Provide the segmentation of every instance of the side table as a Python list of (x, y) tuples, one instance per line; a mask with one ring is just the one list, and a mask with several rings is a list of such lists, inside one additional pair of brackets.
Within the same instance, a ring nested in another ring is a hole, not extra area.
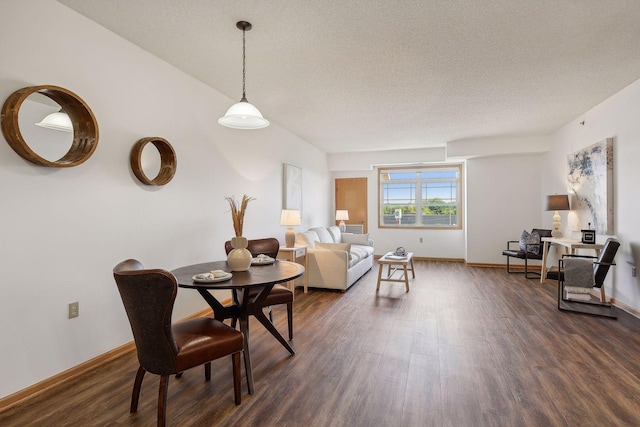
[[(413, 253), (409, 252), (403, 257), (396, 257), (393, 252), (388, 252), (378, 260), (379, 266), (378, 278), (376, 291), (380, 290), (380, 285), (381, 281), (396, 282), (404, 282), (407, 292), (409, 291), (408, 272), (410, 270), (412, 274), (412, 278), (415, 278), (415, 273), (413, 261)], [(396, 279), (392, 278), (399, 269), (403, 275), (402, 278)], [(382, 276), (384, 265), (388, 266), (387, 276), (384, 279)], [(408, 268), (409, 264), (411, 268)]]
[[(307, 269), (307, 261), (306, 254), (307, 246), (298, 246), (292, 247), (280, 246), (277, 258), (292, 262), (297, 262), (298, 258), (304, 257), (304, 263), (300, 263), (305, 267), (305, 272)], [(304, 293), (307, 293), (308, 289), (307, 275), (306, 274), (302, 277), (303, 281)], [(294, 291), (295, 285), (295, 281), (287, 282), (287, 287), (292, 291)]]

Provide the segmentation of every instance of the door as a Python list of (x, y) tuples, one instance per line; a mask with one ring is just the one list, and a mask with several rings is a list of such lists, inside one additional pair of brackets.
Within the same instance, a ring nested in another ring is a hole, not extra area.
[[(367, 178), (343, 178), (335, 180), (335, 202), (336, 210), (348, 210), (349, 216), (349, 220), (345, 221), (346, 225), (353, 224), (361, 224), (363, 227), (363, 232), (368, 234), (367, 197)], [(336, 225), (339, 223), (336, 220)]]

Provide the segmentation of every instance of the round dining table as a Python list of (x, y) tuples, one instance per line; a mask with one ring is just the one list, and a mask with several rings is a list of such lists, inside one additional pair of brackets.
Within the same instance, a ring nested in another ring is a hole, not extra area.
[[(305, 270), (300, 264), (276, 259), (275, 263), (264, 265), (252, 265), (247, 271), (239, 272), (232, 272), (230, 279), (204, 283), (195, 281), (193, 276), (217, 270), (230, 272), (230, 268), (226, 261), (219, 261), (194, 264), (178, 268), (170, 272), (176, 277), (179, 287), (197, 290), (213, 310), (214, 317), (218, 320), (223, 321), (227, 319), (239, 320), (241, 331), (244, 337), (244, 357), (247, 382), (249, 394), (255, 393), (249, 346), (249, 316), (253, 315), (291, 354), (295, 354), (293, 347), (280, 333), (264, 313), (259, 303), (266, 298), (274, 285), (291, 281), (302, 276)], [(214, 290), (232, 290), (232, 304), (224, 305), (211, 291)], [(261, 290), (254, 296), (248, 298), (249, 290), (257, 288)]]

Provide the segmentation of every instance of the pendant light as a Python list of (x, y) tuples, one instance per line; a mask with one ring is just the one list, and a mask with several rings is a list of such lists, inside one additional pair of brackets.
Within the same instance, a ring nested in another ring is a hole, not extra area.
[(265, 119), (257, 108), (247, 101), (245, 88), (246, 72), (245, 32), (251, 30), (252, 26), (249, 22), (243, 21), (236, 22), (236, 27), (243, 31), (243, 71), (242, 82), (243, 88), (242, 97), (240, 101), (229, 108), (224, 116), (219, 119), (218, 123), (223, 126), (236, 129), (260, 129), (269, 126), (269, 121)]

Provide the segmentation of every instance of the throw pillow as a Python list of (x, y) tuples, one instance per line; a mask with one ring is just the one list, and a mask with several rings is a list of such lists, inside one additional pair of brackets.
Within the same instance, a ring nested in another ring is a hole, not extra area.
[(342, 233), (342, 242), (345, 243), (349, 243), (363, 245), (369, 245), (369, 234), (367, 234)]
[(315, 227), (310, 229), (310, 231), (314, 231), (318, 235), (318, 239), (320, 242), (327, 243), (334, 243), (334, 241), (331, 235), (328, 230), (324, 227)]
[(341, 236), (341, 232), (338, 226), (329, 226), (328, 230), (332, 238), (333, 242), (338, 243), (342, 242)]
[(524, 230), (522, 234), (519, 242), (520, 250), (522, 251), (531, 253), (536, 255), (540, 255), (540, 235), (534, 231), (530, 233)]

